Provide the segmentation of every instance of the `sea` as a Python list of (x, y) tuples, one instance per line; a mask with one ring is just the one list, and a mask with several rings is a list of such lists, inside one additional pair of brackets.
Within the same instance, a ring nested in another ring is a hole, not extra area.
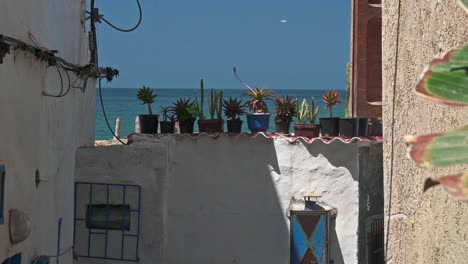
[[(139, 101), (136, 96), (137, 92), (137, 88), (102, 88), (102, 95), (104, 103), (104, 108), (112, 129), (116, 128), (115, 127), (116, 120), (119, 116), (121, 120), (120, 136), (123, 137), (135, 131), (135, 121), (137, 114), (148, 114), (148, 108)], [(160, 114), (161, 106), (171, 106), (174, 102), (180, 98), (194, 98), (195, 94), (200, 93), (197, 87), (192, 89), (153, 89), (157, 95), (155, 102), (152, 106), (154, 114)], [(276, 96), (290, 95), (293, 98), (298, 98), (301, 103), (304, 97), (310, 102), (311, 98), (314, 97), (316, 103), (320, 105), (319, 117), (328, 117), (328, 110), (324, 108), (324, 104), (321, 97), (325, 90), (295, 90), (285, 89), (283, 90), (274, 90)], [(96, 100), (96, 139), (99, 140), (111, 139), (113, 137), (106, 124), (102, 111), (100, 101), (99, 94), (97, 91)], [(222, 91), (225, 99), (231, 97), (233, 98), (237, 97), (246, 102), (248, 98), (244, 95), (247, 89), (226, 89)], [(345, 113), (345, 105), (346, 91), (342, 90), (337, 90), (340, 94), (342, 102), (333, 108), (333, 115), (337, 117), (344, 117)], [(269, 132), (275, 132), (274, 113), (274, 101), (267, 101), (268, 107), (271, 113)], [(244, 121), (243, 128), (243, 132), (248, 132), (247, 124)], [(205, 98), (205, 116), (209, 113)], [(205, 90), (206, 98), (209, 90)], [(195, 124), (195, 133), (198, 128)], [(245, 116), (240, 119), (245, 120)]]

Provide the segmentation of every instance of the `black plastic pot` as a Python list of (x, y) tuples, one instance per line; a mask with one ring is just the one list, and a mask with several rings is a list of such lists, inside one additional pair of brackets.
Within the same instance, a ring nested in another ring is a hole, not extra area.
[(276, 133), (283, 134), (289, 134), (291, 121), (275, 121), (276, 129)]
[(227, 120), (227, 132), (232, 133), (241, 133), (242, 127), (242, 121), (239, 119), (234, 119), (230, 120)]
[(181, 134), (188, 133), (192, 134), (194, 129), (194, 124), (195, 120), (191, 120), (187, 121), (179, 121), (179, 126), (180, 132)]
[(198, 123), (199, 128), (199, 132), (213, 133), (217, 133), (217, 132), (221, 133), (224, 132), (224, 120), (222, 119), (209, 119), (205, 120), (199, 120)]
[(315, 137), (319, 137), (319, 134), (320, 130), (319, 125), (315, 124), (295, 124), (294, 127), (294, 136), (301, 137), (307, 137), (311, 138)]
[(369, 126), (368, 118), (358, 118), (359, 120), (358, 136), (361, 137), (367, 137), (368, 135), (368, 124)]
[(147, 134), (156, 134), (158, 129), (158, 123), (159, 115), (138, 115), (140, 123), (140, 133)]
[(382, 136), (383, 134), (383, 126), (382, 121), (378, 119), (372, 118), (370, 121), (369, 127), (368, 136)]
[(328, 137), (334, 137), (339, 135), (339, 118), (331, 117), (333, 118), (320, 118), (319, 120), (320, 124), (320, 128), (321, 136)]
[(340, 137), (349, 138), (356, 137), (358, 136), (359, 124), (359, 119), (357, 118), (340, 118), (339, 123), (339, 131)]
[(173, 134), (174, 132), (174, 126), (175, 126), (174, 122), (168, 121), (162, 121), (161, 120), (160, 125), (161, 134)]

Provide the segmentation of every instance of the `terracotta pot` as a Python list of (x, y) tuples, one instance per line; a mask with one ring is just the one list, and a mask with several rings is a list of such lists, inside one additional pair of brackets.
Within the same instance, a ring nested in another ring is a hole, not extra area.
[(315, 137), (319, 137), (319, 133), (320, 129), (319, 125), (315, 124), (295, 124), (294, 127), (294, 134), (295, 136), (310, 137), (310, 138)]
[(140, 133), (147, 134), (156, 134), (158, 129), (158, 123), (159, 115), (138, 115), (140, 122)]
[(234, 119), (230, 120), (227, 120), (227, 131), (230, 133), (241, 133), (242, 129), (242, 121), (239, 119)]
[(320, 128), (321, 136), (328, 137), (335, 137), (339, 135), (339, 118), (331, 117), (333, 118), (320, 118), (319, 120), (320, 124)]
[(285, 134), (289, 134), (290, 127), (291, 121), (275, 121), (276, 129), (276, 133)]
[(199, 132), (214, 133), (220, 133), (224, 132), (224, 120), (222, 119), (209, 119), (205, 120), (199, 120), (198, 123), (199, 128)]

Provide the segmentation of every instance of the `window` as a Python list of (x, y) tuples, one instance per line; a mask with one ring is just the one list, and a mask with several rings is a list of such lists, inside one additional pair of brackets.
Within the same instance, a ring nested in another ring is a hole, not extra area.
[(75, 182), (75, 189), (74, 245), (75, 254), (79, 257), (139, 262), (139, 258), (138, 254), (140, 230), (141, 190), (140, 186), (136, 185), (84, 182)]
[(0, 224), (3, 224), (4, 222), (4, 208), (5, 190), (5, 168), (4, 164), (0, 164)]
[(110, 230), (123, 230), (130, 231), (130, 205), (110, 205), (102, 204), (90, 205), (90, 203), (87, 207), (86, 218), (86, 222), (87, 228)]
[(16, 255), (10, 258), (9, 258), (2, 262), (2, 264), (22, 264), (21, 259), (21, 253), (20, 253)]

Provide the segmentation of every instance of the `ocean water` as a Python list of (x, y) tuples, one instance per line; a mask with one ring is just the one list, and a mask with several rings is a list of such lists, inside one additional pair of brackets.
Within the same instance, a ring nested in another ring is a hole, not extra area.
[[(112, 129), (114, 129), (117, 116), (121, 118), (121, 125), (120, 136), (124, 137), (129, 134), (134, 132), (135, 124), (135, 119), (138, 114), (148, 114), (147, 106), (142, 104), (136, 97), (137, 89), (129, 88), (120, 88), (116, 89), (110, 88), (103, 88), (102, 91), (105, 109)], [(169, 106), (179, 98), (194, 98), (195, 93), (199, 93), (199, 89), (154, 89), (158, 95), (152, 107), (155, 114), (160, 114), (160, 110), (161, 106)], [(310, 97), (316, 97), (315, 101), (320, 105), (319, 117), (328, 117), (328, 110), (324, 108), (324, 104), (321, 99), (324, 90), (275, 90), (275, 96), (288, 95), (301, 101), (303, 97), (310, 101)], [(96, 100), (96, 140), (107, 139), (111, 139), (112, 135), (106, 124), (103, 116), (99, 99), (99, 93), (97, 93)], [(228, 89), (224, 91), (224, 98), (237, 97), (245, 101), (248, 99), (244, 95), (247, 89)], [(343, 117), (345, 113), (344, 109), (345, 103), (346, 91), (339, 90), (342, 100), (342, 102), (333, 108), (333, 115), (339, 117)], [(273, 101), (268, 101), (267, 104), (272, 115), (270, 119), (270, 125), (269, 132), (275, 132), (274, 115), (274, 105)], [(243, 128), (243, 132), (248, 132), (247, 124), (244, 121)], [(205, 98), (205, 115), (209, 113), (207, 107)], [(195, 124), (195, 132), (199, 129)], [(205, 90), (205, 95), (207, 98), (207, 93)], [(245, 121), (245, 116), (241, 119)]]

